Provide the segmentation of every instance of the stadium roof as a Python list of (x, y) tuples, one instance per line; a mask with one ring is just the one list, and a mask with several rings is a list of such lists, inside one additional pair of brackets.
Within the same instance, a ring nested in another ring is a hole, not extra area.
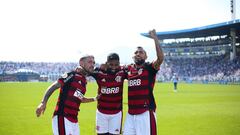
[(30, 69), (21, 69), (23, 68), (19, 69), (16, 71), (14, 72), (17, 73), (37, 73), (37, 74), (39, 73)]
[[(230, 35), (230, 31), (233, 27), (236, 31), (237, 35), (239, 35), (240, 31), (240, 19), (236, 19), (238, 20), (231, 21), (215, 24), (210, 25), (201, 27), (194, 28), (181, 30), (172, 31), (158, 32), (157, 33), (158, 38), (161, 39), (169, 39), (186, 38), (195, 38), (202, 37), (215, 36)], [(149, 37), (149, 34), (147, 33), (141, 33), (141, 35), (148, 37)]]

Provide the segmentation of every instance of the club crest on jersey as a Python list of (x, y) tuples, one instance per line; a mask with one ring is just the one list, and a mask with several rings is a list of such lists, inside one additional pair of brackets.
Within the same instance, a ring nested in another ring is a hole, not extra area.
[(117, 76), (115, 79), (116, 82), (121, 82), (121, 76)]
[(138, 70), (138, 75), (141, 75), (143, 71), (143, 69), (142, 68)]
[(84, 95), (82, 94), (80, 89), (78, 89), (74, 92), (74, 96), (80, 99), (80, 100), (83, 99)]

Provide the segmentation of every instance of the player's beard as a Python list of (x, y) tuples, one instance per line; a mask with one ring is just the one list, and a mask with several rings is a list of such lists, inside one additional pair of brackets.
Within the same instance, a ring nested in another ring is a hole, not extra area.
[(145, 63), (145, 60), (143, 59), (139, 60), (135, 60), (135, 64), (137, 65), (141, 65)]
[(113, 70), (109, 68), (107, 68), (107, 73), (114, 74), (118, 71), (117, 69)]
[(84, 74), (88, 76), (91, 72), (84, 67), (82, 67)]

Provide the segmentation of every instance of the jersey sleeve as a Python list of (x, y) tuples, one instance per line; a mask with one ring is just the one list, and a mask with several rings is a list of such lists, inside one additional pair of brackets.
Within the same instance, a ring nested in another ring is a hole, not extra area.
[(68, 72), (70, 73), (64, 73), (58, 80), (58, 81), (61, 85), (62, 86), (63, 86), (70, 81), (70, 80), (74, 75), (74, 73), (72, 72)]
[(152, 62), (150, 63), (146, 63), (146, 65), (147, 69), (151, 72), (150, 73), (156, 74), (160, 69), (160, 67), (157, 69), (154, 68), (154, 63)]

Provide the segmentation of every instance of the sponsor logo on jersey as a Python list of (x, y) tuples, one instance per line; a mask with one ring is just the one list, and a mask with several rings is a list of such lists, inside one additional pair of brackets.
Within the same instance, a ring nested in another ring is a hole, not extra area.
[(69, 76), (67, 75), (69, 74), (65, 73), (60, 76), (63, 78), (67, 78)]
[(141, 85), (141, 79), (135, 79), (133, 80), (129, 80), (128, 82), (128, 86), (137, 86)]
[(105, 82), (106, 82), (105, 78), (104, 78), (100, 81)]
[(112, 94), (120, 92), (119, 91), (119, 87), (115, 87), (109, 88), (105, 87), (101, 89), (101, 93), (106, 94)]
[(74, 92), (74, 96), (80, 99), (81, 101), (83, 99), (84, 95), (82, 94), (80, 89), (78, 89)]
[(65, 82), (69, 81), (69, 78), (70, 80), (73, 76), (73, 74), (71, 74), (64, 79), (64, 83), (67, 83)]

